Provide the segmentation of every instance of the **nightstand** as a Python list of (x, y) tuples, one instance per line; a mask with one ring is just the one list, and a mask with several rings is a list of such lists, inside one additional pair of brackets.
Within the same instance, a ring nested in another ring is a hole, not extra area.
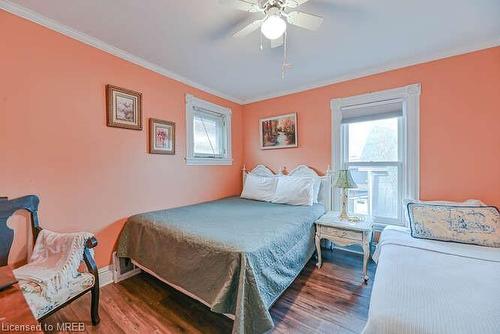
[(315, 222), (316, 228), (315, 241), (318, 258), (317, 267), (320, 268), (322, 263), (320, 243), (321, 239), (327, 239), (337, 245), (343, 246), (358, 245), (363, 248), (363, 278), (366, 283), (369, 278), (367, 272), (367, 265), (370, 254), (370, 243), (372, 235), (372, 220), (368, 217), (364, 217), (364, 220), (356, 222), (342, 221), (339, 218), (339, 213), (331, 211), (322, 216)]

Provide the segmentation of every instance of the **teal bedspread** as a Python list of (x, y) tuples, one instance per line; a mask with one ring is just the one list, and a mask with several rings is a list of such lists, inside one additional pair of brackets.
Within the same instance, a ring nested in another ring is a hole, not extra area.
[(314, 221), (324, 213), (324, 207), (318, 203), (311, 207), (274, 204), (231, 197), (225, 199), (178, 208), (139, 214), (129, 218), (119, 239), (117, 256), (131, 258), (167, 281), (181, 287), (209, 304), (213, 312), (234, 314), (233, 333), (263, 333), (274, 327), (269, 308), (301, 271), (314, 252)]

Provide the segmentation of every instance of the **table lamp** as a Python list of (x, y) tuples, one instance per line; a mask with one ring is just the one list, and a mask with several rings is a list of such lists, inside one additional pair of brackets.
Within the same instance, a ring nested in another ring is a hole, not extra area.
[(339, 218), (341, 220), (355, 220), (357, 219), (352, 219), (347, 215), (348, 195), (348, 189), (357, 188), (357, 186), (353, 179), (349, 170), (339, 170), (337, 173), (336, 178), (334, 183), (334, 187), (342, 189), (341, 200), (341, 212)]

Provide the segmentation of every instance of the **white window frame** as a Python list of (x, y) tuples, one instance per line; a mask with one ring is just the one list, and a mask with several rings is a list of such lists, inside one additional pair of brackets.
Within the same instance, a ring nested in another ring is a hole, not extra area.
[[(377, 105), (399, 101), (402, 103), (403, 116), (399, 122), (399, 133), (400, 133), (398, 145), (400, 149), (399, 156), (402, 157), (402, 175), (399, 176), (402, 183), (402, 194), (399, 195), (400, 199), (419, 199), (419, 127), (419, 116), (421, 87), (420, 82), (403, 87), (349, 97), (332, 99), (331, 102), (332, 120), (332, 164), (334, 171), (346, 168), (346, 148), (343, 146), (348, 142), (341, 137), (346, 135), (346, 131), (342, 131), (342, 111), (345, 107), (351, 109), (357, 106), (361, 107), (369, 105)], [(399, 215), (401, 217), (399, 221), (389, 221), (384, 219), (380, 220), (374, 219), (374, 223), (380, 228), (389, 224), (407, 225), (402, 200), (400, 206), (401, 211)], [(338, 209), (340, 200), (340, 191), (334, 190), (333, 195), (334, 207)], [(370, 161), (369, 165), (376, 165), (376, 162), (372, 163)]]
[[(232, 112), (230, 108), (224, 107), (218, 105), (201, 99), (187, 93), (186, 98), (186, 163), (188, 165), (232, 165), (233, 162), (231, 144), (232, 140), (231, 133), (231, 120)], [(204, 112), (212, 113), (220, 115), (223, 119), (223, 132), (224, 134), (221, 139), (221, 142), (223, 146), (224, 154), (222, 157), (203, 157), (194, 155), (194, 150), (193, 123), (196, 110), (201, 110)]]

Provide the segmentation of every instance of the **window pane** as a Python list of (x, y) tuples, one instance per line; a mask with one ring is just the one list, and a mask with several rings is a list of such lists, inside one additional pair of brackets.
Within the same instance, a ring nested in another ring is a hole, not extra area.
[(368, 214), (377, 217), (381, 217), (397, 219), (399, 207), (398, 176), (398, 166), (370, 166), (356, 167), (350, 166), (349, 168), (358, 187), (349, 191), (349, 207), (350, 211), (356, 214)]
[(351, 162), (390, 161), (398, 161), (398, 118), (393, 118), (354, 123), (348, 124), (348, 161)]
[(214, 118), (195, 116), (194, 119), (194, 128), (193, 126), (194, 134), (194, 153), (202, 155), (221, 155), (221, 146), (220, 139), (219, 141), (222, 122)]

